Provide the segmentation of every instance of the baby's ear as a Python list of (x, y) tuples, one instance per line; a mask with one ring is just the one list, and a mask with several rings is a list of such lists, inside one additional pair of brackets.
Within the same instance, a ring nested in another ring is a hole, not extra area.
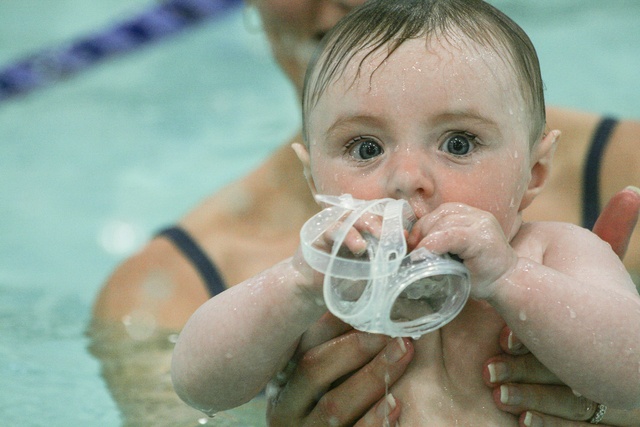
[(531, 180), (522, 200), (519, 211), (521, 211), (530, 205), (535, 198), (542, 190), (549, 176), (553, 157), (560, 135), (560, 130), (553, 130), (544, 136), (539, 143), (536, 144), (531, 155)]
[(303, 168), (303, 172), (313, 196), (317, 194), (316, 188), (311, 174), (310, 161), (310, 157), (308, 149), (304, 145), (300, 143), (296, 142), (291, 145), (298, 158), (302, 164)]

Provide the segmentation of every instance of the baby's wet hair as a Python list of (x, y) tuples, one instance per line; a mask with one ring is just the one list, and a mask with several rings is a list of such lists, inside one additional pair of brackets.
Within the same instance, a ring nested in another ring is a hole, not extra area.
[(538, 57), (532, 42), (522, 28), (502, 12), (482, 0), (370, 0), (344, 18), (327, 34), (308, 67), (304, 85), (302, 102), (303, 124), (303, 137), (308, 145), (307, 124), (309, 113), (315, 106), (329, 85), (343, 74), (348, 65), (357, 53), (366, 51), (359, 64), (357, 78), (362, 64), (366, 59), (381, 49), (386, 48), (386, 59), (405, 41), (424, 37), (427, 44), (433, 38), (446, 41), (461, 34), (471, 40), (496, 52), (513, 71), (531, 118), (530, 140), (532, 145), (541, 138), (545, 127), (545, 115), (544, 90)]

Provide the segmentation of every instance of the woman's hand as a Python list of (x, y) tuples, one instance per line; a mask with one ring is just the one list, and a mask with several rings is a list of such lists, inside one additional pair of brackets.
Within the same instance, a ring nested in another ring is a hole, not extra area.
[[(547, 426), (570, 427), (594, 425), (588, 422), (596, 412), (597, 403), (574, 394), (570, 388), (564, 385), (525, 348), (509, 329), (505, 328), (499, 340), (505, 353), (490, 359), (486, 362), (483, 377), (487, 385), (494, 388), (494, 400), (500, 409), (520, 416), (520, 426)], [(624, 257), (632, 233), (638, 220), (640, 209), (640, 192), (634, 188), (627, 188), (617, 193), (605, 207), (594, 227), (594, 232), (610, 244), (620, 258)], [(614, 426), (640, 426), (640, 410), (626, 411), (608, 408), (600, 424)]]
[(384, 392), (404, 373), (413, 356), (413, 345), (410, 339), (397, 339), (353, 330), (328, 313), (303, 339), (300, 346), (300, 354), (292, 364), (269, 385), (267, 396), (269, 401), (267, 414), (268, 424), (276, 427), (295, 426), (353, 426), (357, 427), (380, 426), (386, 418), (393, 425), (400, 415), (400, 402)]
[[(587, 421), (592, 418), (597, 408), (597, 403), (573, 393), (571, 389), (562, 383), (524, 347), (506, 326), (500, 337), (500, 343), (505, 353), (492, 358), (486, 362), (483, 372), (483, 377), (487, 385), (494, 388), (493, 395), (495, 403), (501, 410), (520, 416), (520, 426), (571, 427), (594, 425)], [(640, 409), (630, 411), (608, 408), (600, 425), (627, 427), (640, 426)]]

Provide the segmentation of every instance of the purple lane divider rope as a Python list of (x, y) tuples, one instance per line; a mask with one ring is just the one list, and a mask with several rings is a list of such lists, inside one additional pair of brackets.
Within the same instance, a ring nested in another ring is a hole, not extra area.
[(177, 33), (200, 22), (221, 16), (226, 12), (242, 4), (242, 0), (167, 0), (144, 11), (128, 20), (118, 23), (108, 28), (60, 47), (38, 52), (0, 70), (0, 102), (25, 94), (33, 90), (67, 78), (80, 71), (111, 57), (130, 52), (148, 44)]

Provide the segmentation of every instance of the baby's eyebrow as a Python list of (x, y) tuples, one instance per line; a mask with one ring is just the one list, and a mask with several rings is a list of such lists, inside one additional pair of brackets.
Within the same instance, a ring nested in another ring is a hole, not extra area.
[(435, 120), (444, 122), (447, 121), (460, 120), (460, 119), (476, 123), (485, 127), (491, 128), (495, 130), (499, 130), (499, 126), (497, 122), (491, 118), (481, 113), (474, 110), (450, 110), (437, 115)]
[(381, 118), (369, 115), (345, 115), (343, 116), (339, 116), (331, 125), (326, 132), (327, 135), (331, 135), (339, 132), (343, 128), (348, 128), (354, 126), (362, 126), (379, 128), (383, 126), (383, 122)]

